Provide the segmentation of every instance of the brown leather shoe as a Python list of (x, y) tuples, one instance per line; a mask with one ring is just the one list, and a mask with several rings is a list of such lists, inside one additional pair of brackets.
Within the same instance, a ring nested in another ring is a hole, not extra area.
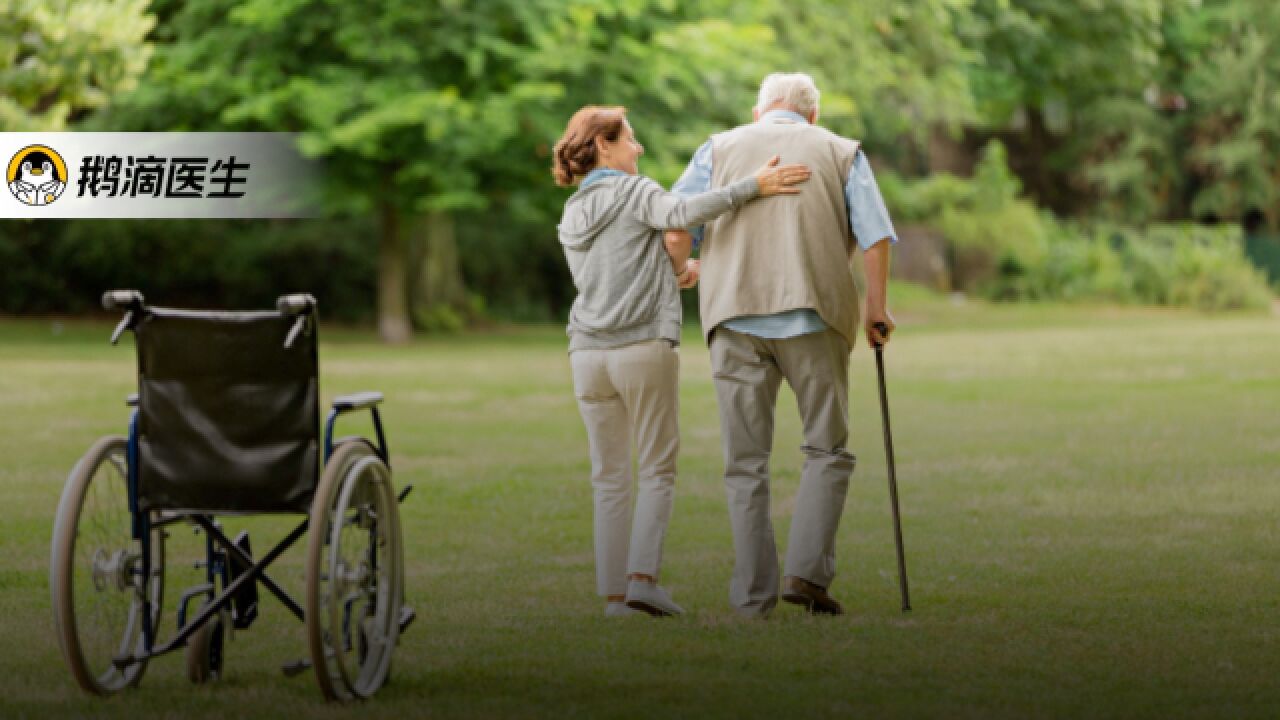
[(844, 611), (842, 605), (827, 593), (826, 589), (795, 576), (787, 576), (783, 581), (784, 590), (782, 597), (783, 601), (803, 606), (811, 614), (843, 615)]

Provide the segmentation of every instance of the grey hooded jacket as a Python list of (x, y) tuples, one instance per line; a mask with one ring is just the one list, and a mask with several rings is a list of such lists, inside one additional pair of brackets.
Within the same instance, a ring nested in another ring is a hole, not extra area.
[(578, 293), (571, 310), (567, 332), (570, 338), (569, 350), (611, 348), (663, 337), (678, 345), (683, 314), (678, 287), (663, 240), (662, 231), (701, 225), (758, 196), (760, 190), (753, 176), (711, 191), (686, 198), (665, 191), (656, 181), (640, 175), (609, 175), (578, 190), (566, 203), (558, 232)]

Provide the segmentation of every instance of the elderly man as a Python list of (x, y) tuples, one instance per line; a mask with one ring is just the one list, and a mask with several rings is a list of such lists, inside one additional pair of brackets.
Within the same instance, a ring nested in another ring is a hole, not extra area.
[(721, 423), (726, 487), (736, 556), (729, 600), (743, 616), (766, 616), (777, 603), (780, 582), (777, 552), (770, 515), (769, 469), (776, 397), (783, 378), (795, 393), (804, 429), (804, 466), (787, 548), (781, 598), (819, 614), (842, 614), (842, 606), (826, 592), (835, 576), (835, 538), (856, 458), (848, 451), (848, 361), (858, 326), (859, 302), (850, 264), (856, 242), (863, 250), (867, 284), (865, 328), (869, 339), (884, 344), (895, 326), (886, 303), (890, 248), (896, 237), (870, 167), (857, 142), (818, 128), (819, 92), (808, 74), (772, 74), (763, 81), (753, 113), (754, 122), (714, 136), (697, 151), (674, 191), (689, 195), (724, 186), (779, 153), (783, 162), (808, 165), (813, 175), (799, 194), (770, 198), (738, 208), (688, 235), (680, 231), (667, 238), (670, 246), (692, 241), (700, 247), (700, 310), (704, 334), (709, 344)]

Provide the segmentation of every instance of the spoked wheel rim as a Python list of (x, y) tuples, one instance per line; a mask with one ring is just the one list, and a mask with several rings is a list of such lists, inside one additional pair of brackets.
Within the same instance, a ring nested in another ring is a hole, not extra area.
[(128, 506), (126, 443), (123, 437), (107, 437), (95, 444), (74, 468), (63, 491), (55, 523), (51, 568), (51, 591), (59, 640), (66, 662), (83, 690), (98, 694), (110, 694), (138, 683), (145, 668), (144, 660), (121, 668), (112, 663), (117, 656), (140, 655), (146, 650), (143, 629), (144, 598), (149, 600), (152, 628), (157, 627), (163, 594), (163, 531), (152, 531), (152, 558), (149, 578), (142, 578), (142, 544), (132, 538), (132, 517)]
[(341, 700), (370, 697), (385, 681), (398, 635), (398, 616), (402, 593), (400, 533), (397, 504), (388, 468), (366, 444), (354, 442), (335, 453), (319, 489), (312, 514), (312, 536), (309, 544), (307, 617), (313, 660), (325, 697)]

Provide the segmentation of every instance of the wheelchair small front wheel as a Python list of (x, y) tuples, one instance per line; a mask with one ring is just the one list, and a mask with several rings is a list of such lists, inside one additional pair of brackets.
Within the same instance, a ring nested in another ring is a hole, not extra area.
[(190, 636), (184, 652), (184, 656), (188, 679), (195, 684), (203, 684), (220, 678), (224, 661), (225, 642), (228, 625), (225, 621), (222, 613), (218, 613), (209, 619)]
[(143, 544), (133, 538), (133, 517), (128, 505), (127, 439), (110, 435), (97, 441), (75, 465), (64, 488), (57, 511), (52, 541), (50, 584), (55, 625), (62, 653), (77, 683), (87, 692), (104, 696), (139, 683), (147, 661), (135, 660), (117, 666), (116, 659), (142, 656), (146, 649), (143, 628), (144, 611), (149, 608), (152, 632), (158, 627), (163, 595), (164, 559), (164, 531), (156, 527), (151, 533), (150, 576), (144, 577)]
[(372, 696), (385, 682), (399, 633), (399, 618), (403, 595), (403, 552), (397, 500), (389, 468), (366, 441), (354, 440), (342, 444), (332, 456), (322, 475), (311, 509), (306, 574), (306, 622), (312, 661), (325, 699), (344, 701)]

